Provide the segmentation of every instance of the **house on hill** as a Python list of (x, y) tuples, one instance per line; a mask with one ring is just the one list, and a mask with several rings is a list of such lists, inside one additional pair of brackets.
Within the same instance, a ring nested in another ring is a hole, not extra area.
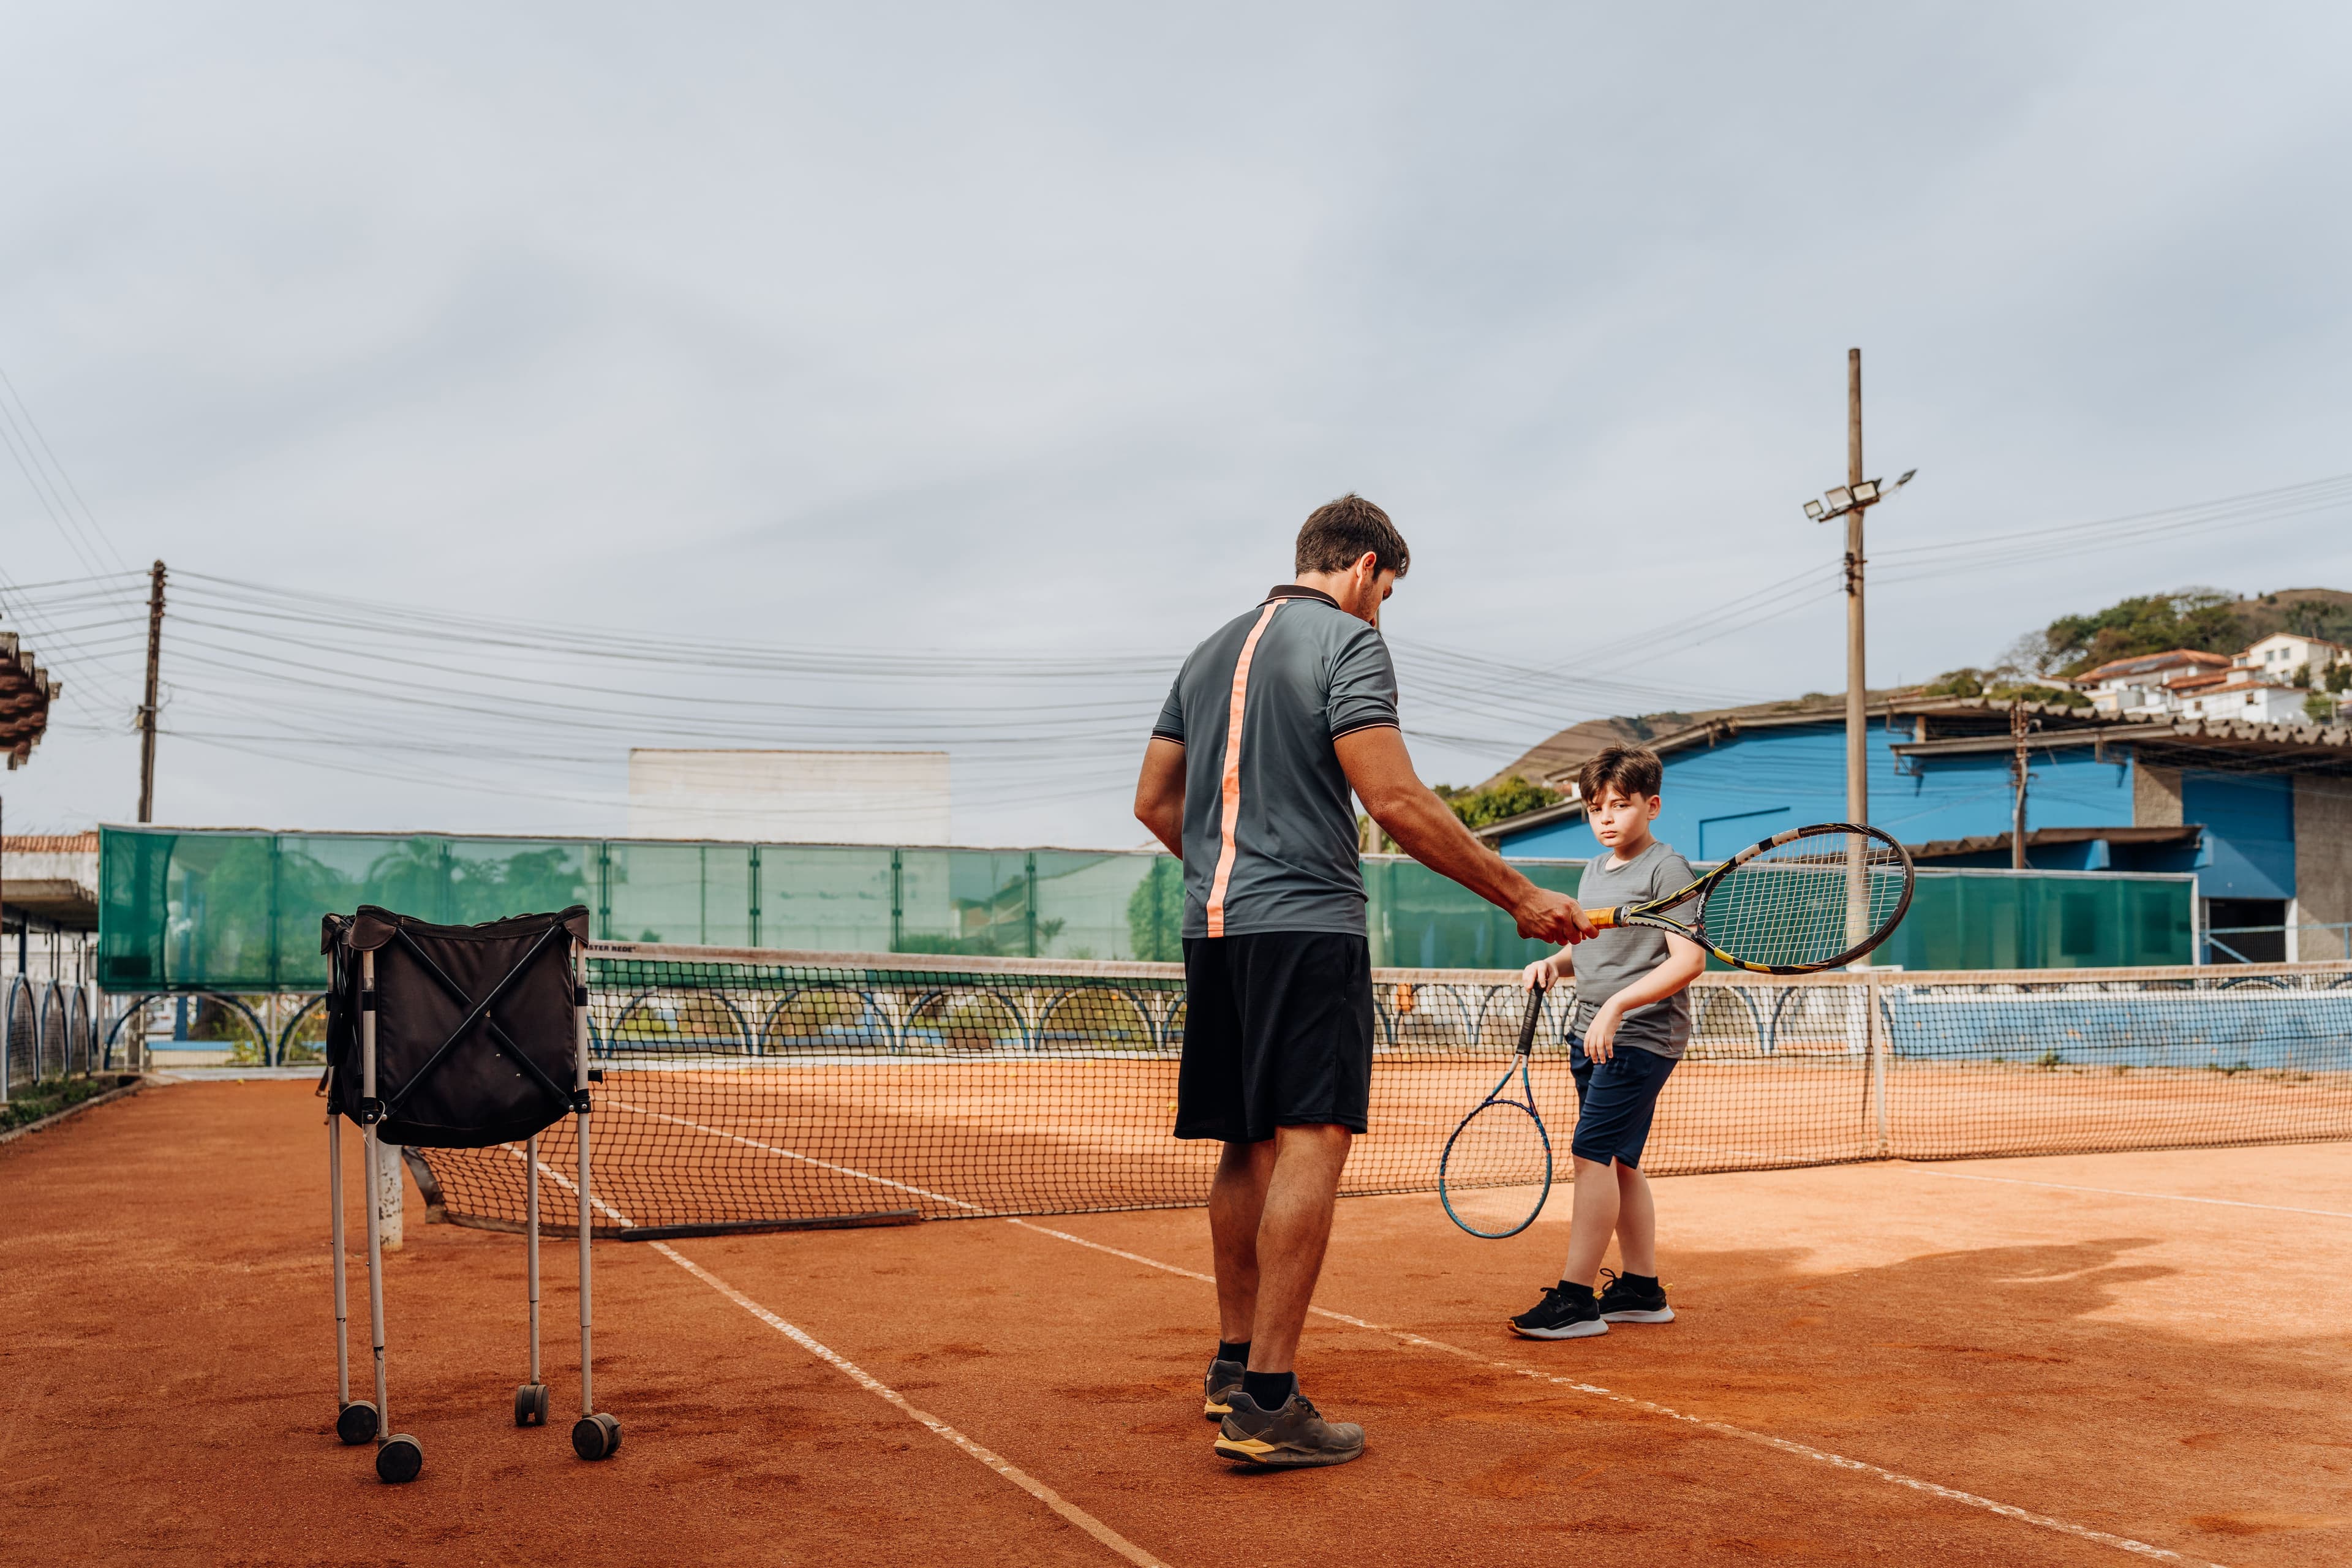
[[(2201, 928), (2352, 922), (2352, 730), (2332, 725), (2029, 704), (2026, 861), (2033, 869), (2180, 871), (2196, 876)], [(1648, 745), (1666, 767), (1658, 836), (1696, 861), (1718, 860), (1782, 828), (1844, 817), (1844, 723), (1842, 700), (1815, 698), (1741, 708), (1587, 721), (1542, 740), (1502, 771), (1571, 793), (1578, 766), (1612, 741)], [(1867, 740), (1872, 822), (1909, 846), (1921, 867), (1997, 868), (2011, 864), (2011, 704), (1910, 691), (1873, 693)], [(1486, 826), (1478, 834), (1512, 858), (1590, 858), (1600, 848), (1574, 799)], [(2342, 931), (2305, 931), (2241, 947), (2246, 957), (2348, 957)]]
[(2352, 650), (2326, 639), (2281, 631), (2259, 639), (2231, 661), (2233, 668), (2252, 671), (2261, 677), (2286, 686), (2312, 686), (2321, 682), (2331, 668), (2352, 658)]
[(2095, 708), (2105, 713), (2132, 713), (2171, 710), (2182, 692), (2226, 682), (2233, 664), (2229, 656), (2185, 648), (2110, 661), (2078, 676), (2067, 684), (2089, 695)]
[(2308, 704), (2313, 691), (2344, 682), (2337, 668), (2352, 665), (2352, 651), (2324, 638), (2280, 631), (2263, 637), (2234, 657), (2184, 648), (2111, 661), (2061, 684), (2087, 694), (2097, 711), (2124, 717), (2152, 718), (2171, 715), (2271, 724), (2300, 724), (2308, 721)]

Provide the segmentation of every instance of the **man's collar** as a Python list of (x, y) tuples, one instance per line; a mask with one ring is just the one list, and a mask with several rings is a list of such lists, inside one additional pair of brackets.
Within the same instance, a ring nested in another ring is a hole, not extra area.
[(1309, 598), (1318, 600), (1336, 608), (1342, 608), (1333, 596), (1318, 589), (1293, 583), (1276, 585), (1260, 603), (1267, 603), (1285, 598)]

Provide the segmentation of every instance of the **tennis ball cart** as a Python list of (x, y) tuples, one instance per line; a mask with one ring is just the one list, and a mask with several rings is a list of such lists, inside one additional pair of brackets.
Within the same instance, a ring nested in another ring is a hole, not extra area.
[[(590, 917), (583, 906), (469, 926), (436, 925), (364, 904), (352, 916), (325, 916), (320, 947), (330, 959), (325, 1077), (338, 1370), (337, 1436), (348, 1446), (374, 1442), (376, 1474), (387, 1484), (412, 1481), (422, 1470), (425, 1451), (416, 1436), (393, 1430), (388, 1407), (382, 1230), (376, 1198), (386, 1143), (409, 1148), (484, 1148), (520, 1143), (525, 1191), (525, 1267), (530, 1331), (527, 1380), (514, 1390), (511, 1418), (519, 1428), (546, 1425), (551, 1399), (541, 1364), (541, 1174), (575, 1188), (578, 1212), (581, 1417), (572, 1426), (572, 1446), (582, 1459), (604, 1459), (618, 1450), (623, 1434), (616, 1417), (594, 1409), (593, 1384), (591, 1100), (590, 1035), (585, 952)], [(346, 1118), (361, 1130), (363, 1155), (373, 1400), (352, 1399), (341, 1131)], [(540, 1161), (540, 1135), (567, 1115), (574, 1118), (577, 1178), (570, 1183)]]

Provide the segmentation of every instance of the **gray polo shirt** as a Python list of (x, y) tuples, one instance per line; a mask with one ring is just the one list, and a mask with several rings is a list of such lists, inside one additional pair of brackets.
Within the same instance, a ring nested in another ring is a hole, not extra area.
[(1367, 728), (1398, 725), (1396, 680), (1388, 650), (1377, 628), (1340, 609), (1329, 595), (1286, 584), (1201, 644), (1182, 666), (1152, 732), (1186, 747), (1182, 837), (1186, 896), (1182, 933), (1187, 939), (1284, 931), (1365, 934), (1365, 896), (1350, 787), (1333, 748), (1338, 738)]
[[(1668, 955), (1667, 937), (1655, 930), (1633, 927), (1605, 930), (1570, 949), (1576, 982), (1575, 1031), (1580, 1038), (1601, 1004), (1662, 963)], [(1687, 860), (1654, 838), (1641, 853), (1620, 867), (1610, 867), (1614, 853), (1607, 850), (1586, 865), (1578, 889), (1578, 902), (1587, 909), (1624, 906), (1667, 895), (1686, 886), (1696, 878)], [(1614, 1043), (1679, 1059), (1685, 1052), (1692, 1029), (1689, 990), (1629, 1012), (1622, 1021)], [(1695, 903), (1667, 911), (1676, 919), (1688, 919)]]

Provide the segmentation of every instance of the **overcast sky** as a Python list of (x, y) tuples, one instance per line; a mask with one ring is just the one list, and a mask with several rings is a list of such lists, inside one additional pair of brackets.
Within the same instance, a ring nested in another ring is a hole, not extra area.
[[(0, 574), (26, 585), (163, 556), (178, 574), (641, 637), (937, 654), (940, 680), (649, 673), (641, 691), (856, 708), (856, 722), (773, 717), (772, 744), (947, 744), (963, 842), (1133, 845), (1128, 784), (1154, 705), (1185, 651), (1288, 573), (1292, 534), (1313, 505), (1352, 488), (1388, 507), (1415, 552), (1391, 613), (1415, 753), (1432, 779), (1478, 779), (1556, 727), (1599, 712), (1785, 696), (1843, 681), (1834, 538), (1798, 507), (1843, 477), (1844, 351), (1865, 350), (1869, 470), (1921, 477), (1872, 521), (1874, 552), (2192, 504), (2352, 472), (2352, 342), (2347, 337), (2352, 12), (2328, 5), (1505, 6), (562, 6), (88, 5), (14, 9), (0, 85), (0, 364), (79, 501), (0, 462)], [(166, 653), (160, 821), (618, 832), (625, 746), (680, 737), (614, 724), (530, 748), (332, 684), (371, 651), (358, 623), (303, 695)], [(1990, 548), (1955, 572), (1890, 571), (1871, 599), (1874, 684), (1982, 661), (2052, 615), (2184, 584), (2352, 586), (2352, 533), (2341, 507), (2012, 563)], [(68, 684), (50, 737), (4, 788), (10, 830), (63, 830), (133, 813), (136, 631), (28, 588), (6, 620)], [(1715, 607), (1818, 568), (1761, 603), (1787, 613), (1726, 632)], [(1465, 653), (1496, 660), (1482, 692), (1464, 696)]]

